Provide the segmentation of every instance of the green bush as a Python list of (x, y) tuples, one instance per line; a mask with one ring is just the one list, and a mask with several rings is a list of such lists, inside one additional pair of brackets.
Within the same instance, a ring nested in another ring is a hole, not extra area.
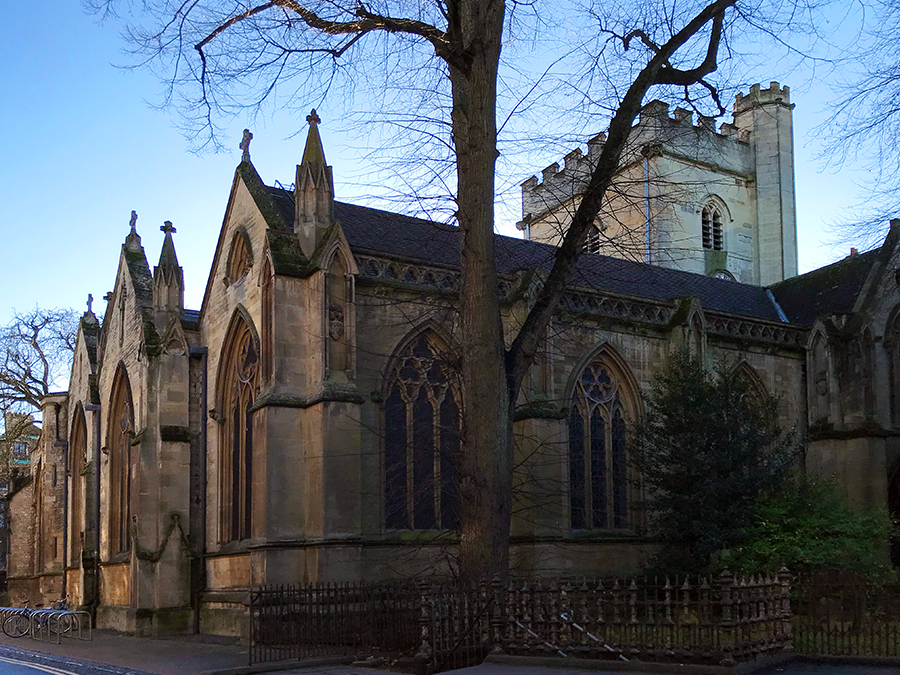
[(782, 565), (796, 573), (808, 573), (824, 569), (843, 569), (874, 579), (883, 580), (893, 575), (886, 553), (893, 526), (886, 509), (855, 510), (848, 506), (834, 481), (794, 476), (780, 488), (757, 502), (753, 519), (740, 545), (720, 552), (714, 564), (715, 569), (727, 568), (736, 573), (776, 572)]
[(667, 573), (695, 573), (707, 570), (717, 551), (742, 545), (747, 528), (751, 525), (758, 497), (776, 488), (798, 458), (799, 440), (795, 431), (784, 433), (776, 426), (778, 401), (753, 390), (749, 382), (721, 364), (710, 371), (685, 351), (675, 354), (666, 368), (657, 375), (646, 397), (646, 411), (636, 430), (636, 445), (633, 459), (642, 476), (646, 498), (644, 504), (652, 534), (667, 545), (653, 565)]

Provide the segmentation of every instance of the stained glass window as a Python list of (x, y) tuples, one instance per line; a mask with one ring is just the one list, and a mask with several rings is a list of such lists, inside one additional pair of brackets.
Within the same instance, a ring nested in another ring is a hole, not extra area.
[(459, 498), (457, 472), (460, 444), (459, 396), (453, 384), (447, 362), (433, 342), (424, 334), (409, 345), (398, 358), (392, 372), (384, 407), (385, 419), (385, 451), (384, 484), (385, 523), (387, 529), (427, 530), (432, 529), (455, 530), (459, 521)]
[(109, 473), (110, 479), (110, 553), (115, 554), (130, 550), (130, 525), (132, 509), (132, 440), (134, 436), (134, 413), (127, 376), (124, 369), (120, 369), (116, 376), (110, 408), (109, 431), (108, 445), (110, 453)]
[(569, 451), (569, 490), (570, 520), (572, 529), (633, 528), (629, 515), (630, 495), (626, 424), (628, 412), (621, 396), (619, 380), (603, 362), (591, 362), (582, 372), (576, 387), (568, 421)]
[(223, 542), (243, 540), (251, 536), (253, 461), (253, 405), (258, 394), (260, 377), (258, 350), (253, 336), (245, 322), (238, 320), (227, 351), (228, 359), (224, 373), (223, 394), (226, 407), (223, 428), (223, 442), (221, 446), (221, 507), (220, 538)]

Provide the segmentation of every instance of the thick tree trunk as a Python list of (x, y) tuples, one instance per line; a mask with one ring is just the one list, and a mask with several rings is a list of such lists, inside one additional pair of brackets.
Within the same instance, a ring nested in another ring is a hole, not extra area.
[(454, 42), (466, 56), (449, 67), (453, 98), (452, 125), (457, 154), (458, 217), (461, 233), (461, 372), (464, 385), (463, 427), (464, 449), (460, 467), (461, 511), (459, 565), (464, 580), (473, 581), (507, 572), (512, 474), (511, 420), (504, 365), (504, 347), (494, 255), (494, 194), (496, 151), (496, 85), (505, 7), (502, 0), (460, 0), (456, 5)]

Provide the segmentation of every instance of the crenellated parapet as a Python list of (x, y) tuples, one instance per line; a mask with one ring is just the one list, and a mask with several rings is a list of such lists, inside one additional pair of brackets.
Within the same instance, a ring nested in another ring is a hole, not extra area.
[(588, 141), (586, 154), (581, 148), (576, 148), (564, 156), (562, 169), (559, 163), (554, 163), (542, 170), (540, 182), (535, 175), (522, 183), (523, 221), (518, 224), (519, 229), (524, 229), (526, 222), (532, 217), (545, 212), (564, 202), (583, 191), (594, 167), (598, 161), (607, 137), (606, 133), (599, 133)]
[[(738, 94), (734, 104), (735, 121), (718, 124), (715, 117), (699, 115), (696, 119), (693, 111), (678, 106), (671, 111), (668, 104), (657, 99), (644, 105), (633, 131), (621, 163), (623, 167), (640, 160), (648, 147), (652, 147), (657, 154), (661, 152), (675, 155), (716, 167), (733, 174), (749, 174), (753, 169), (753, 158), (749, 148), (753, 142), (754, 132), (750, 125), (740, 122), (741, 114), (753, 108), (773, 103), (780, 103), (791, 107), (788, 86), (781, 87), (773, 81), (768, 89), (761, 89), (759, 84), (753, 85), (748, 94)], [(532, 222), (583, 193), (591, 173), (602, 151), (607, 135), (599, 134), (587, 142), (587, 153), (578, 147), (564, 157), (563, 164), (554, 163), (542, 170), (540, 177), (534, 175), (522, 183), (522, 219), (517, 225), (522, 231)]]
[(790, 88), (787, 86), (780, 87), (778, 82), (772, 81), (768, 89), (761, 89), (759, 84), (752, 85), (748, 94), (737, 94), (734, 106), (734, 111), (736, 114), (747, 110), (751, 108), (769, 104), (778, 103), (793, 108), (793, 104), (790, 103)]

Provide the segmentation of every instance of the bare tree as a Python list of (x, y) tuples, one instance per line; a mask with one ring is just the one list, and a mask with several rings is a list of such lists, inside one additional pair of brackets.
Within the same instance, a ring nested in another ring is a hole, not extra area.
[[(324, 95), (337, 80), (346, 86), (375, 80), (377, 115), (389, 117), (410, 136), (429, 139), (441, 151), (418, 163), (418, 182), (451, 193), (461, 245), (460, 338), (466, 349), (460, 372), (468, 403), (463, 410), (464, 451), (461, 462), (460, 572), (464, 578), (475, 579), (507, 571), (513, 473), (513, 415), (519, 392), (616, 172), (646, 94), (655, 87), (671, 98), (723, 112), (717, 83), (709, 79), (716, 71), (730, 29), (770, 34), (779, 27), (781, 2), (725, 0), (590, 5), (580, 24), (567, 22), (569, 42), (559, 53), (586, 57), (587, 66), (566, 85), (570, 95), (609, 118), (608, 137), (553, 262), (534, 297), (529, 314), (507, 348), (501, 318), (494, 250), (495, 201), (498, 149), (498, 100), (511, 97), (509, 80), (498, 88), (502, 49), (516, 39), (535, 46), (559, 18), (555, 5), (537, 8), (536, 3), (496, 0), (373, 1), (347, 0), (279, 0), (229, 3), (147, 0), (126, 33), (137, 54), (161, 74), (169, 86), (167, 102), (180, 104), (191, 133), (200, 134), (201, 144), (214, 138), (216, 114), (235, 115), (249, 106), (254, 112), (280, 106), (295, 107)], [(536, 101), (528, 96), (541, 86), (546, 70), (527, 85), (527, 75), (512, 68), (519, 78), (515, 104), (505, 106), (506, 119)], [(813, 4), (788, 6), (792, 19), (807, 15)], [(95, 1), (98, 11), (113, 12), (115, 0)], [(352, 102), (352, 90), (341, 97)]]
[(897, 56), (897, 36), (900, 29), (900, 6), (893, 0), (865, 0), (856, 5), (864, 10), (864, 17), (856, 40), (845, 56), (844, 72), (850, 73), (850, 77), (836, 78), (834, 86), (838, 94), (830, 107), (833, 111), (815, 131), (824, 141), (823, 157), (832, 165), (840, 168), (847, 163), (858, 163), (866, 170), (867, 181), (863, 188), (861, 202), (852, 209), (851, 214), (834, 223), (833, 231), (835, 243), (849, 243), (868, 248), (881, 243), (891, 218), (900, 215), (900, 147), (897, 142), (900, 132), (900, 60)]
[(68, 373), (74, 351), (78, 320), (75, 311), (70, 309), (57, 309), (47, 310), (37, 308), (25, 313), (16, 312), (12, 320), (0, 330), (0, 408), (5, 413), (29, 414), (39, 411), (41, 399), (52, 391), (57, 381)]

